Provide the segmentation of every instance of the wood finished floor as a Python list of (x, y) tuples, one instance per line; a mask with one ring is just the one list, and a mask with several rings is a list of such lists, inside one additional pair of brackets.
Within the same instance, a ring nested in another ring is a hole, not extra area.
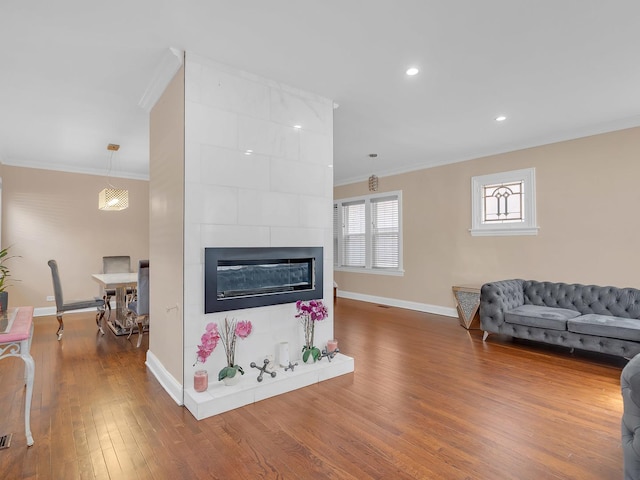
[(622, 452), (620, 442), (621, 400), (619, 382), (623, 359), (546, 347), (493, 336), (483, 344), (479, 330), (467, 332), (454, 319), (343, 299), (336, 302), (335, 333), (342, 351), (355, 358), (356, 372), (198, 422), (170, 398), (144, 366), (148, 337), (139, 350), (122, 337), (96, 335), (93, 314), (66, 315), (63, 342), (57, 342), (55, 317), (37, 317), (32, 352), (37, 367), (32, 410), (33, 447), (26, 448), (23, 419), (24, 397), (22, 360), (11, 358), (0, 361), (0, 434), (13, 433), (11, 447), (0, 451), (0, 477), (4, 479), (355, 479), (525, 479), (622, 479)]

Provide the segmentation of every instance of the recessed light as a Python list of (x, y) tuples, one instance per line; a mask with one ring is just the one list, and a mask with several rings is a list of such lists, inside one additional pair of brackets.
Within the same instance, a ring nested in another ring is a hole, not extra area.
[(500, 122), (505, 121), (507, 117), (503, 115), (502, 115), (495, 117), (495, 121)]
[(293, 128), (297, 129), (301, 129), (303, 127), (300, 125), (294, 125)]
[(419, 73), (419, 69), (415, 67), (411, 67), (406, 70), (406, 74), (409, 76), (413, 76)]
[(253, 152), (253, 150), (249, 149), (248, 149), (243, 153), (246, 155), (251, 155)]

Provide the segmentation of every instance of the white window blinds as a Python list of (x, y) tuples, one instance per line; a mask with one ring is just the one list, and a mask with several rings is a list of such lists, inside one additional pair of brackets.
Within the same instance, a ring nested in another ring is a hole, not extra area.
[(334, 205), (334, 264), (337, 269), (355, 269), (380, 273), (389, 273), (398, 274), (402, 272), (401, 227), (401, 192), (389, 192), (383, 194), (379, 194), (336, 201)]
[(372, 199), (371, 203), (372, 213), (372, 268), (398, 268), (399, 264), (399, 228), (398, 201), (397, 197), (387, 197), (383, 198)]
[(345, 203), (342, 207), (343, 215), (343, 224), (342, 249), (343, 253), (342, 257), (344, 266), (357, 267), (365, 267), (366, 251), (366, 231), (365, 202), (363, 201)]

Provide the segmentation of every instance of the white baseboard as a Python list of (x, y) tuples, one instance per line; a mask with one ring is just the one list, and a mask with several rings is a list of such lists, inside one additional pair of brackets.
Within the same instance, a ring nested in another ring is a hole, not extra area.
[(458, 316), (457, 312), (455, 308), (439, 306), (390, 298), (374, 296), (360, 293), (338, 290), (337, 297), (352, 299), (367, 302), (391, 306), (429, 313), (457, 318)]
[(149, 350), (148, 350), (145, 364), (154, 376), (170, 396), (178, 405), (182, 406), (184, 405), (183, 394), (183, 387), (164, 367), (157, 357)]
[[(47, 316), (52, 316), (56, 315), (56, 306), (50, 306), (48, 307), (40, 307), (34, 308), (34, 317)], [(85, 309), (81, 309), (77, 310), (69, 311), (69, 313), (96, 312), (96, 308), (89, 308)], [(115, 301), (113, 300), (110, 302), (112, 311), (115, 312)]]

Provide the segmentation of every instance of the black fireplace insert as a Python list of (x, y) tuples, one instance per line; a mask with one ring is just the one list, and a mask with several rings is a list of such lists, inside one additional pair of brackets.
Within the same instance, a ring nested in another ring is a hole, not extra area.
[(224, 311), (294, 302), (299, 301), (323, 298), (323, 247), (277, 247), (243, 248), (205, 248), (205, 313)]

